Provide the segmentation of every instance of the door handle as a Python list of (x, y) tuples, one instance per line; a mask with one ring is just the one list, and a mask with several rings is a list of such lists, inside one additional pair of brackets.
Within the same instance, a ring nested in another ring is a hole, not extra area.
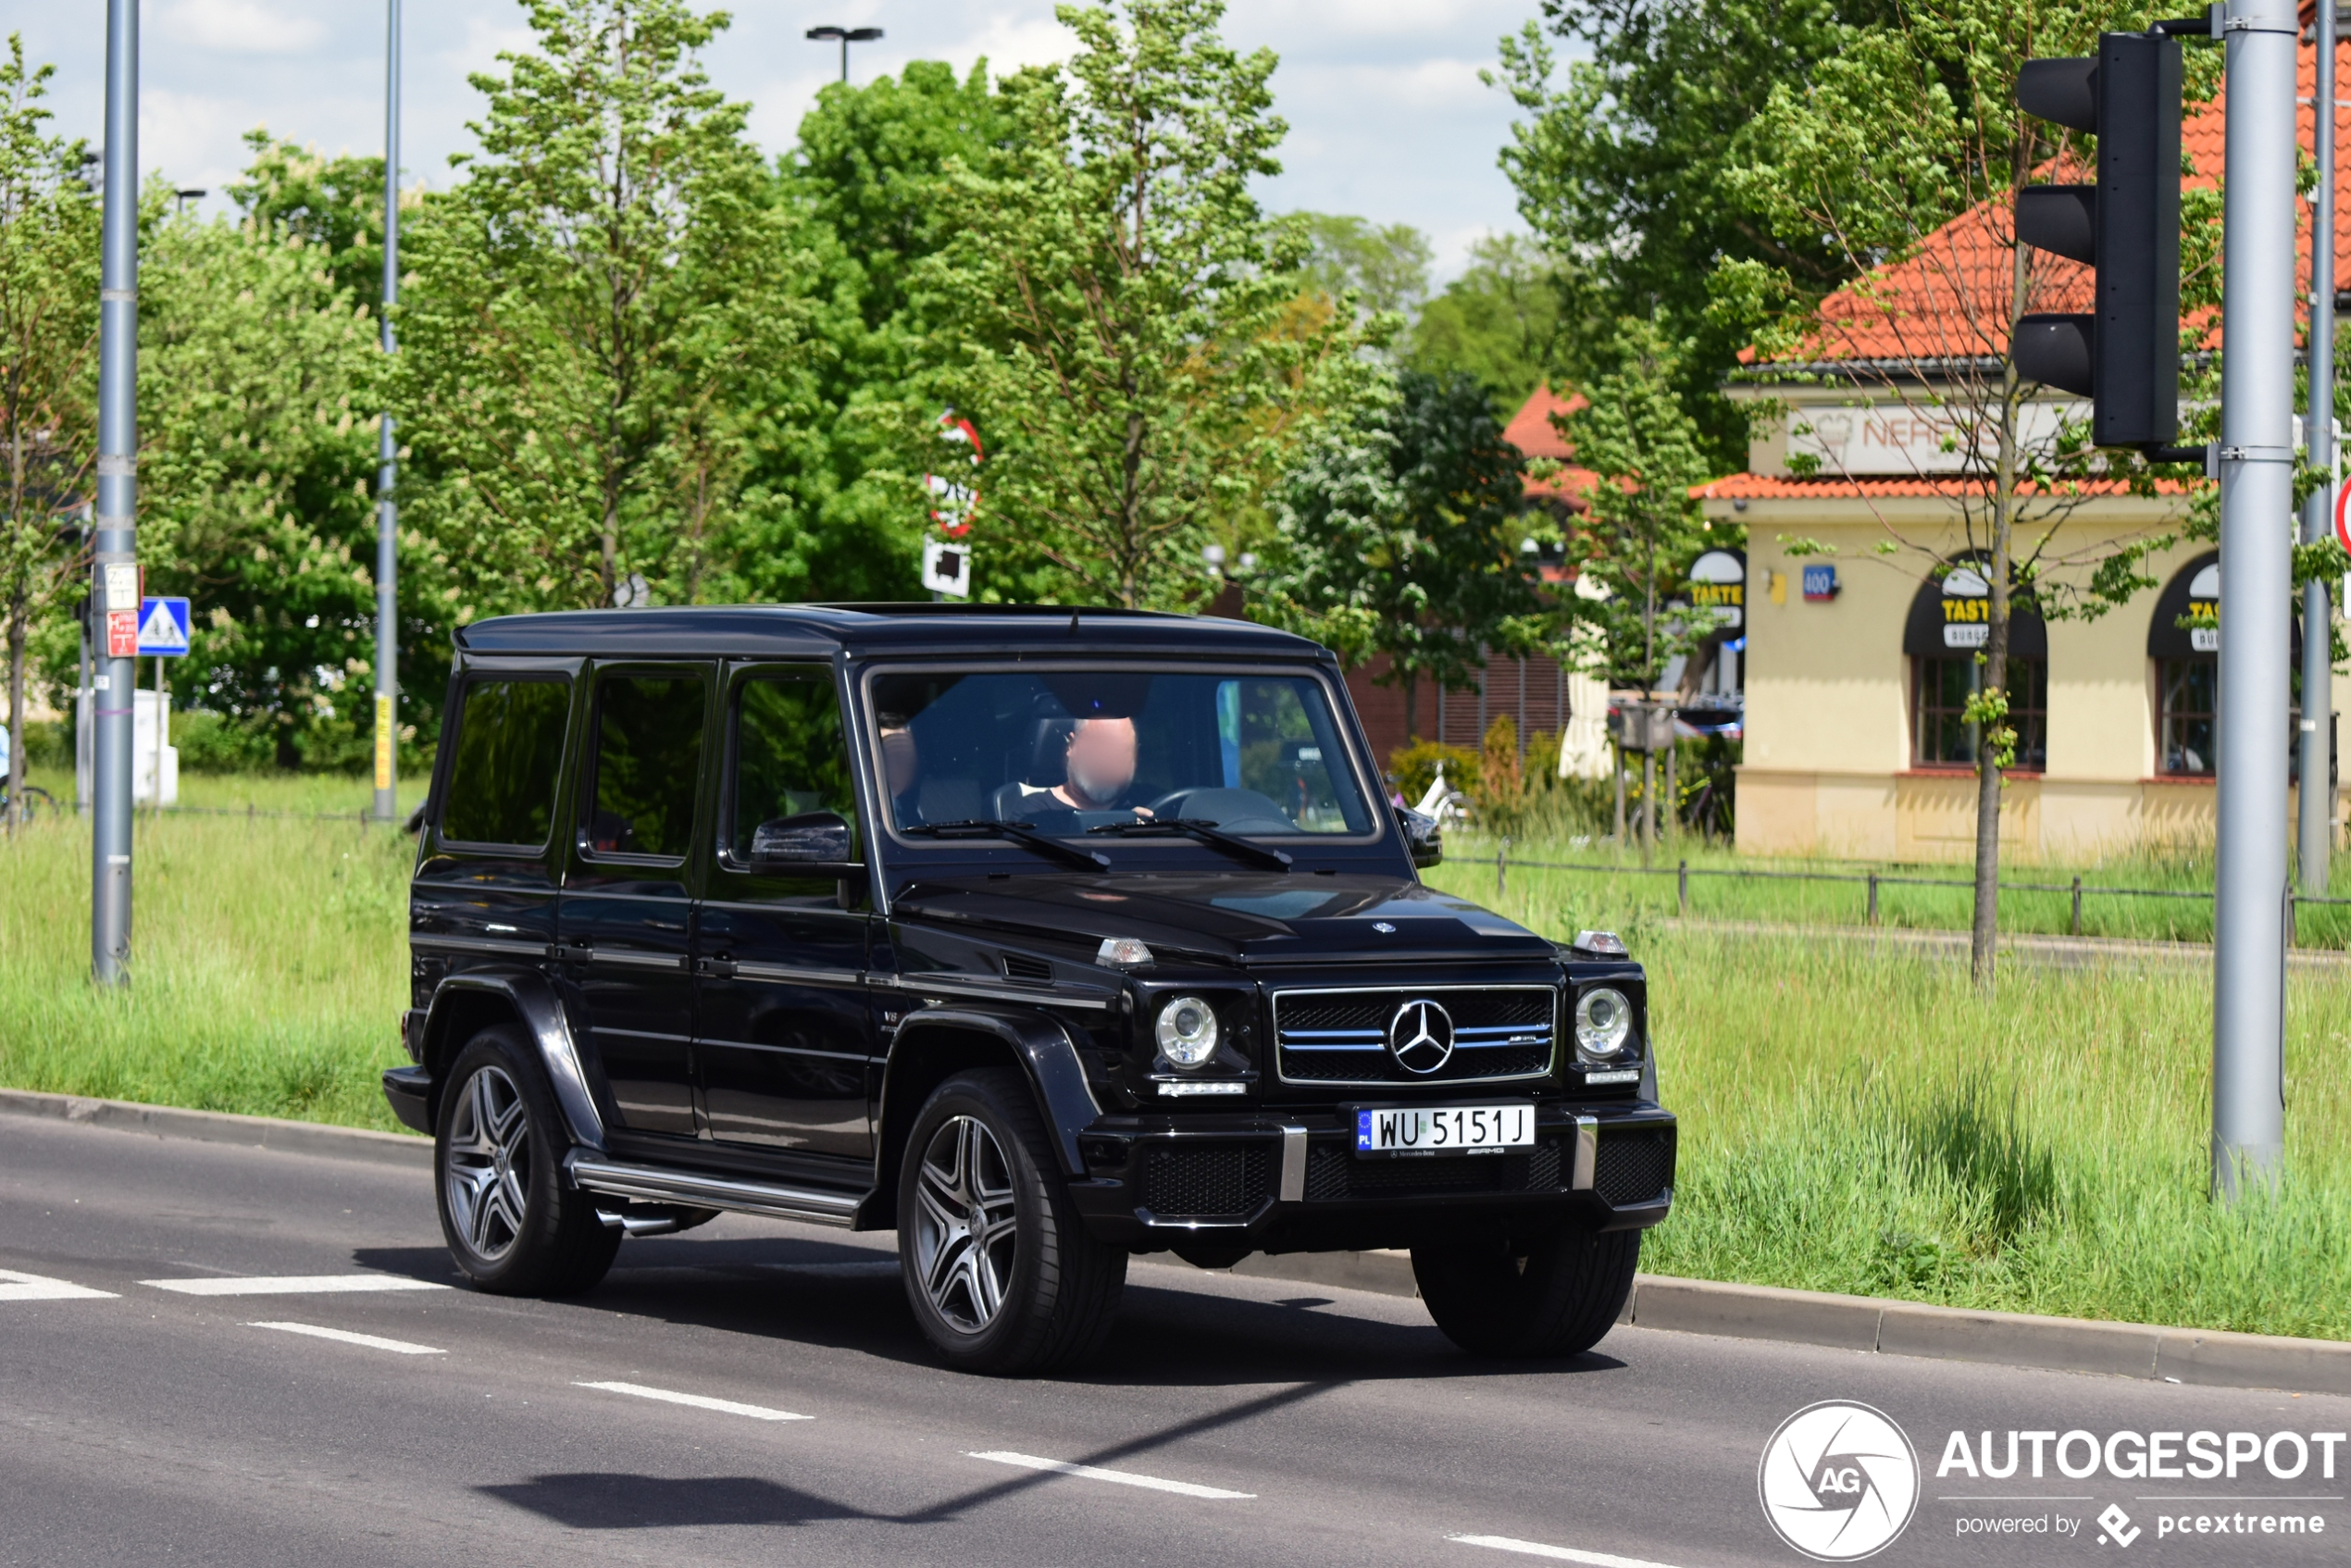
[(723, 956), (696, 960), (695, 970), (697, 974), (718, 978), (731, 978), (737, 974), (738, 964), (729, 958)]

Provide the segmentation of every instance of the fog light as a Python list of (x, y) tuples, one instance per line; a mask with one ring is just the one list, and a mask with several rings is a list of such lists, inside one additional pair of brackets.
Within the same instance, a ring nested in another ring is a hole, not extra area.
[(1196, 1067), (1208, 1062), (1214, 1052), (1221, 1034), (1215, 1014), (1207, 1001), (1192, 996), (1181, 996), (1169, 1001), (1160, 1012), (1155, 1027), (1155, 1038), (1163, 1056), (1179, 1067)]
[(1587, 1061), (1608, 1061), (1623, 1051), (1631, 1032), (1632, 1008), (1623, 993), (1607, 986), (1587, 990), (1578, 1002), (1575, 1014), (1575, 1038), (1578, 1055)]

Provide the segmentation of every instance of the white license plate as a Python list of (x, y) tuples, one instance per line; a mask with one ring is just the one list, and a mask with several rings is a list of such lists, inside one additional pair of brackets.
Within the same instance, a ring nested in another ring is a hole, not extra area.
[(1529, 1102), (1468, 1107), (1418, 1107), (1407, 1109), (1360, 1109), (1356, 1111), (1356, 1152), (1361, 1157), (1499, 1153), (1513, 1148), (1531, 1147), (1535, 1140), (1534, 1106)]

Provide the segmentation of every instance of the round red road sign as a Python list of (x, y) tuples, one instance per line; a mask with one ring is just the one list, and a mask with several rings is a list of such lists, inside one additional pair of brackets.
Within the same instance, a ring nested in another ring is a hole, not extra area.
[(2351, 551), (2351, 482), (2346, 482), (2337, 492), (2334, 507), (2334, 528), (2337, 539), (2346, 551)]

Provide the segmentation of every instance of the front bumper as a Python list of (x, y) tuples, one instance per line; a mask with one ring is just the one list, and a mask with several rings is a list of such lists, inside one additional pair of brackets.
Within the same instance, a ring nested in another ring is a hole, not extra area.
[(1075, 1203), (1094, 1238), (1139, 1251), (1182, 1247), (1215, 1251), (1291, 1251), (1400, 1247), (1486, 1230), (1512, 1234), (1572, 1224), (1600, 1230), (1641, 1229), (1665, 1219), (1671, 1205), (1678, 1124), (1672, 1114), (1648, 1101), (1538, 1104), (1536, 1146), (1523, 1152), (1376, 1161), (1356, 1158), (1350, 1122), (1332, 1109), (1310, 1114), (1105, 1117), (1078, 1139), (1088, 1175), (1070, 1188)]

